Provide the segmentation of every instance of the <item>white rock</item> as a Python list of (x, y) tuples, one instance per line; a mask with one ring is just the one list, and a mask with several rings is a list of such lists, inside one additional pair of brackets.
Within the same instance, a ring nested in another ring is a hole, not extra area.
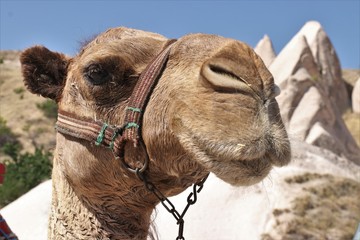
[(341, 66), (335, 50), (329, 38), (318, 21), (311, 21), (307, 23), (302, 27), (302, 29), (296, 34), (305, 37), (309, 45), (321, 75), (320, 81), (319, 81), (328, 98), (331, 100), (333, 105), (338, 108), (339, 113), (343, 113), (350, 105), (349, 98), (345, 83), (342, 78)]
[(352, 104), (353, 112), (358, 113), (360, 113), (360, 78), (356, 81), (352, 94)]
[[(261, 239), (261, 233), (272, 231), (273, 220), (273, 210), (288, 208), (300, 189), (289, 185), (284, 182), (285, 178), (310, 172), (314, 173), (345, 177), (360, 182), (360, 167), (328, 151), (300, 142), (292, 142), (293, 158), (289, 166), (274, 169), (268, 178), (256, 185), (246, 188), (242, 187), (238, 188), (230, 186), (213, 175), (207, 180), (202, 191), (198, 196), (198, 202), (190, 208), (185, 218), (185, 238), (190, 239), (242, 239), (246, 240)], [(1, 212), (14, 232), (23, 240), (47, 240), (47, 225), (51, 202), (51, 180), (41, 184), (1, 210)], [(177, 235), (177, 227), (175, 219), (159, 203), (153, 217), (159, 239), (174, 239)], [(177, 196), (170, 198), (180, 212), (185, 205), (190, 189)]]
[[(329, 150), (341, 156), (345, 156), (354, 162), (360, 165), (360, 150), (348, 129), (347, 129), (340, 113), (336, 111), (331, 103), (331, 100), (327, 98), (325, 94), (320, 89), (313, 85), (304, 93), (292, 114), (287, 126), (289, 134), (292, 138), (312, 144)], [(288, 92), (291, 96), (291, 87), (282, 92)], [(288, 97), (287, 100), (295, 99), (293, 97)]]
[(304, 141), (308, 143), (316, 146), (320, 146), (331, 151), (340, 156), (344, 156), (356, 163), (360, 165), (360, 152), (357, 146), (352, 137), (349, 137), (349, 133), (347, 129), (344, 125), (341, 125), (342, 121), (341, 122), (337, 121), (334, 125), (327, 125), (321, 122), (317, 122), (313, 125)]
[(261, 57), (264, 63), (267, 67), (269, 67), (271, 63), (272, 63), (276, 56), (273, 46), (273, 45), (270, 39), (266, 34), (258, 43), (254, 49), (257, 54)]
[(318, 73), (317, 66), (315, 62), (310, 49), (304, 36), (300, 36), (296, 35), (283, 49), (272, 63), (269, 68), (270, 72), (274, 75), (275, 83), (283, 90), (286, 84), (286, 82), (291, 76), (297, 72), (299, 68), (304, 68), (312, 78), (317, 79), (319, 74)]
[(13, 232), (17, 235), (19, 239), (24, 240), (46, 240), (47, 238), (48, 220), (50, 211), (52, 186), (51, 179), (39, 185), (28, 192), (13, 202), (1, 209), (1, 213), (6, 220), (9, 226)]
[[(322, 97), (317, 88), (313, 86), (306, 92), (305, 92), (299, 103), (294, 111), (294, 112), (290, 121), (289, 128), (289, 133), (298, 140), (305, 141), (308, 132), (316, 121), (318, 120), (318, 116), (322, 109), (321, 107)], [(333, 121), (333, 119), (330, 120)]]
[[(301, 35), (305, 37), (310, 46), (316, 41), (316, 39), (318, 32), (322, 30), (322, 27), (320, 23), (316, 21), (310, 21), (306, 23), (305, 24), (299, 31), (296, 35)], [(316, 56), (317, 54), (316, 49), (312, 49), (313, 55)]]
[(309, 88), (314, 85), (314, 81), (312, 81), (310, 76), (306, 69), (300, 68), (297, 72), (286, 81), (286, 85), (280, 95), (276, 99), (279, 105), (282, 118), (285, 125), (287, 129), (291, 118), (294, 112), (300, 101)]
[[(360, 150), (344, 123), (341, 114), (349, 105), (348, 94), (342, 79), (340, 65), (334, 49), (328, 37), (318, 22), (311, 21), (305, 24), (303, 28), (296, 34), (278, 55), (269, 68), (273, 75), (276, 83), (280, 86), (282, 92), (277, 98), (283, 120), (290, 136), (331, 150), (338, 154), (342, 154), (348, 157), (354, 161), (360, 163), (355, 156), (360, 154)], [(321, 132), (318, 127), (312, 128), (317, 121), (327, 131)], [(340, 143), (337, 145), (327, 143), (332, 141)], [(311, 136), (307, 139), (310, 130), (312, 132)]]
[[(198, 202), (188, 210), (185, 219), (184, 237), (187, 239), (239, 239), (246, 240), (261, 239), (261, 235), (265, 232), (272, 232), (274, 220), (273, 215), (274, 209), (278, 209), (291, 208), (292, 201), (297, 197), (302, 186), (289, 185), (284, 182), (285, 178), (310, 172), (320, 174), (330, 174), (336, 176), (340, 176), (360, 181), (360, 167), (345, 160), (328, 151), (324, 151), (308, 144), (291, 142), (295, 147), (296, 151), (293, 155), (293, 162), (288, 166), (274, 169), (271, 173), (269, 178), (254, 186), (246, 188), (236, 188), (224, 183), (213, 175), (205, 183), (204, 188), (198, 196)], [(176, 222), (170, 214), (160, 205), (158, 205), (156, 217), (155, 221), (160, 239), (175, 239), (177, 235), (177, 227)], [(176, 208), (182, 210), (185, 205), (189, 190), (180, 195), (170, 198)], [(354, 171), (349, 170), (353, 168)]]
[(312, 127), (309, 132), (305, 140), (307, 143), (318, 146), (327, 146), (327, 149), (333, 150), (331, 151), (340, 155), (344, 148), (343, 144), (340, 142), (338, 138), (334, 137), (333, 138), (334, 133), (330, 131), (332, 129), (326, 130), (321, 122), (316, 122)]
[(270, 66), (270, 70), (274, 76), (276, 82), (281, 88), (287, 79), (297, 71), (300, 66), (306, 69), (311, 77), (318, 82), (323, 91), (340, 113), (344, 112), (350, 105), (349, 98), (344, 81), (342, 79), (340, 63), (335, 50), (329, 38), (319, 23), (315, 21), (309, 21), (300, 30), (289, 42), (282, 50)]

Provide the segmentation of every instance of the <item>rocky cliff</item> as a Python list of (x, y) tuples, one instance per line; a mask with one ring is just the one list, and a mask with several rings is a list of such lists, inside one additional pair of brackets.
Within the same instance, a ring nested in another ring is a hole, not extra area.
[[(277, 99), (281, 110), (281, 113), (291, 137), (332, 151), (338, 155), (343, 155), (359, 165), (360, 163), (360, 150), (356, 142), (347, 128), (342, 118), (342, 114), (351, 106), (350, 97), (346, 88), (346, 84), (343, 80), (340, 63), (335, 50), (329, 38), (319, 23), (313, 21), (305, 24), (301, 29), (290, 41), (275, 58), (268, 67), (273, 75), (276, 83), (280, 86), (282, 93)], [(273, 50), (269, 43), (267, 49), (262, 48), (258, 53), (261, 57), (268, 59)], [(265, 40), (261, 40), (258, 45), (259, 46)], [(356, 100), (356, 95), (352, 97)]]

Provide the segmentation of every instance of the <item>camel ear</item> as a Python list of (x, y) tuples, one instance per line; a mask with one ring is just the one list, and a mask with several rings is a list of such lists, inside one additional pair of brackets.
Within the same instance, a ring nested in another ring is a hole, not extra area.
[(25, 50), (21, 55), (20, 60), (22, 69), (22, 73), (24, 78), (24, 84), (30, 92), (58, 101), (60, 97), (64, 86), (67, 74), (67, 69), (70, 59), (63, 54), (55, 52), (53, 52), (42, 46), (35, 46)]

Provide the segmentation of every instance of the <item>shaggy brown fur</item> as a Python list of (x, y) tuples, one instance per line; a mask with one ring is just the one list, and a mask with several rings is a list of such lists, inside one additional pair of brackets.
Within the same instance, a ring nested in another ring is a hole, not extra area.
[[(282, 166), (290, 161), (290, 147), (275, 98), (276, 88), (272, 77), (260, 58), (244, 43), (214, 35), (194, 34), (179, 39), (172, 48), (167, 65), (150, 99), (143, 118), (142, 136), (150, 157), (149, 178), (166, 196), (176, 195), (211, 171), (228, 183), (235, 185), (250, 185), (261, 181), (269, 172), (273, 165)], [(49, 239), (147, 239), (151, 213), (158, 201), (153, 195), (146, 191), (142, 183), (132, 174), (123, 169), (109, 150), (79, 139), (57, 134), (57, 143), (54, 160), (53, 177), (53, 195), (49, 234)], [(30, 91), (57, 100), (60, 109), (85, 117), (101, 120), (116, 125), (122, 125), (124, 118), (124, 109), (140, 73), (165, 45), (168, 39), (158, 34), (124, 28), (114, 28), (101, 34), (86, 46), (73, 59), (39, 46), (28, 49), (22, 54), (21, 60), (25, 84)], [(131, 146), (126, 146), (126, 162), (133, 164), (144, 156), (144, 151), (135, 152)]]

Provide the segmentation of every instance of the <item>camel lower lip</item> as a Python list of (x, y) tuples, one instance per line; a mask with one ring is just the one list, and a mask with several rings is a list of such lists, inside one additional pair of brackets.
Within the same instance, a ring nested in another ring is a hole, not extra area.
[(255, 176), (256, 175), (261, 175), (263, 174), (263, 170), (268, 168), (272, 166), (272, 162), (267, 158), (264, 155), (264, 157), (256, 159), (249, 160), (245, 160), (231, 161), (240, 168), (244, 169), (244, 168), (249, 170), (253, 172)]
[[(248, 154), (244, 154), (244, 146), (240, 146), (239, 144), (220, 144), (222, 143), (213, 144), (210, 149), (206, 143), (210, 141), (199, 140), (201, 138), (195, 138), (193, 134), (192, 137), (199, 147), (208, 158), (204, 165), (210, 171), (216, 174), (221, 179), (235, 186), (248, 186), (257, 183), (266, 177), (270, 171), (273, 164), (278, 161), (262, 148), (262, 151), (255, 151), (255, 147), (245, 150)], [(244, 155), (246, 155), (244, 159)]]
[(291, 157), (291, 154), (289, 154), (285, 156), (277, 156), (272, 152), (270, 152), (266, 154), (266, 156), (269, 162), (275, 166), (280, 167), (287, 165), (290, 161)]
[(211, 161), (208, 165), (210, 171), (214, 172), (219, 178), (235, 186), (247, 186), (258, 183), (267, 176), (270, 171), (272, 167), (272, 163), (266, 157), (252, 160), (234, 160), (225, 162), (217, 160)]

